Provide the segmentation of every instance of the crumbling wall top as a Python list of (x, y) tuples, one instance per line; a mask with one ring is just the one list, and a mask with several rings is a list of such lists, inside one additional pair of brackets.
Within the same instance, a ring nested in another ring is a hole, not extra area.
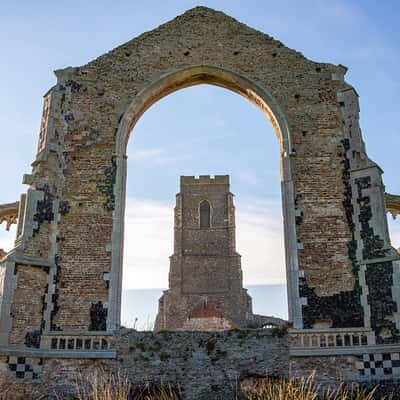
[(398, 195), (394, 195), (387, 193), (385, 193), (386, 207), (387, 211), (391, 213), (393, 217), (394, 218), (396, 218), (399, 214), (400, 216), (400, 196)]
[(13, 202), (15, 203), (0, 204), (0, 224), (2, 224), (5, 220), (6, 224), (6, 229), (9, 230), (11, 225), (17, 222), (18, 212), (19, 206), (19, 202)]

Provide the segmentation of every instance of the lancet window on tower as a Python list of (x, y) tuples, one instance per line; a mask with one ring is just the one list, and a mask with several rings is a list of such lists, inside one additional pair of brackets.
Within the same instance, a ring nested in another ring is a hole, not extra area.
[(209, 228), (210, 226), (211, 219), (210, 210), (210, 205), (208, 201), (206, 200), (205, 200), (200, 203), (200, 228)]

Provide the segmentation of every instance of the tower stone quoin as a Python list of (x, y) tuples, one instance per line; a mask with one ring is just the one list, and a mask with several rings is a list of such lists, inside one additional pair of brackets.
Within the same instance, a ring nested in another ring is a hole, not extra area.
[[(15, 247), (7, 253), (0, 251), (0, 376), (29, 380), (38, 377), (64, 387), (73, 380), (73, 373), (82, 366), (93, 367), (95, 358), (113, 367), (131, 368), (133, 378), (161, 380), (166, 376), (174, 376), (190, 390), (204, 390), (205, 398), (212, 398), (206, 391), (217, 383), (221, 389), (235, 386), (235, 379), (226, 385), (228, 363), (231, 377), (237, 377), (257, 366), (255, 373), (264, 373), (271, 364), (271, 352), (259, 351), (258, 332), (244, 338), (241, 331), (229, 362), (212, 362), (199, 368), (205, 375), (196, 379), (186, 374), (196, 362), (215, 359), (211, 350), (200, 356), (196, 348), (189, 346), (176, 355), (183, 365), (178, 375), (176, 358), (173, 365), (153, 352), (151, 360), (139, 354), (127, 365), (120, 354), (133, 355), (121, 350), (120, 323), (127, 160), (126, 153), (127, 143), (136, 123), (149, 107), (172, 92), (200, 84), (211, 84), (228, 89), (244, 97), (257, 107), (273, 125), (280, 146), (282, 199), (288, 295), (288, 312), (293, 328), (289, 333), (291, 375), (300, 376), (316, 370), (316, 378), (330, 385), (342, 379), (362, 380), (372, 375), (379, 379), (400, 378), (400, 255), (391, 245), (387, 223), (387, 207), (395, 217), (400, 211), (400, 196), (386, 194), (380, 167), (367, 156), (359, 123), (358, 93), (345, 79), (346, 67), (313, 61), (279, 41), (220, 12), (204, 7), (196, 7), (153, 30), (139, 36), (84, 65), (56, 71), (57, 82), (45, 95), (37, 151), (31, 173), (23, 176), (27, 189), (18, 202), (0, 206), (0, 220), (10, 224), (18, 221)], [(203, 219), (197, 212), (179, 213), (195, 185), (182, 183), (183, 198), (178, 198), (175, 249), (171, 261), (170, 288), (162, 299), (157, 324), (188, 324), (187, 316), (222, 315), (230, 324), (243, 325), (250, 310), (248, 296), (241, 286), (240, 258), (234, 248), (234, 223), (230, 218), (229, 194), (222, 202), (218, 188), (227, 186), (216, 179), (208, 185), (209, 197), (203, 205)], [(207, 348), (217, 351), (226, 338), (225, 333), (191, 332), (166, 332), (173, 340), (200, 335), (219, 342)], [(287, 345), (265, 332), (265, 348), (271, 344), (279, 359)], [(168, 301), (179, 297), (185, 301), (179, 319), (169, 315)], [(219, 277), (217, 267), (222, 259), (230, 269), (226, 280)], [(195, 269), (201, 272), (196, 284), (185, 273)], [(205, 272), (214, 262), (215, 274), (211, 281)], [(147, 336), (134, 333), (131, 340), (138, 343)], [(204, 290), (212, 301), (204, 304)], [(198, 261), (202, 257), (209, 259), (206, 265)], [(199, 392), (187, 399), (200, 399)], [(202, 389), (196, 384), (202, 379), (205, 383)], [(209, 229), (206, 212), (210, 208)]]
[(179, 329), (208, 330), (219, 330), (246, 326), (252, 315), (252, 300), (242, 285), (241, 255), (236, 252), (235, 229), (235, 210), (228, 175), (224, 176), (201, 176), (197, 178), (186, 176), (180, 177), (180, 191), (176, 197), (174, 236), (174, 253), (170, 258), (169, 289), (165, 291), (159, 302), (159, 310), (155, 326), (155, 330), (175, 330)]

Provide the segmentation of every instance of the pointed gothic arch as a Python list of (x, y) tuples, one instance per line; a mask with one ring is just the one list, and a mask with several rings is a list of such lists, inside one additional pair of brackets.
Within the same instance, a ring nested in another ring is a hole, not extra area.
[(209, 201), (207, 200), (202, 200), (199, 205), (199, 224), (200, 228), (210, 228), (212, 224), (211, 222), (212, 218), (211, 211), (211, 206)]
[(119, 326), (121, 313), (123, 248), (127, 161), (126, 152), (127, 143), (136, 123), (149, 107), (162, 98), (173, 92), (191, 86), (202, 84), (216, 85), (237, 93), (244, 97), (259, 108), (271, 123), (277, 136), (280, 148), (281, 162), (281, 185), (284, 226), (286, 269), (289, 315), (289, 319), (295, 327), (302, 327), (301, 305), (298, 284), (298, 266), (294, 191), (290, 157), (293, 156), (289, 126), (287, 118), (278, 103), (268, 91), (245, 77), (227, 69), (208, 65), (197, 65), (195, 66), (176, 68), (156, 77), (141, 88), (122, 116), (116, 135), (116, 146), (114, 160), (116, 167), (116, 183), (114, 187), (115, 208), (113, 213), (112, 266), (109, 301), (108, 328), (113, 329)]

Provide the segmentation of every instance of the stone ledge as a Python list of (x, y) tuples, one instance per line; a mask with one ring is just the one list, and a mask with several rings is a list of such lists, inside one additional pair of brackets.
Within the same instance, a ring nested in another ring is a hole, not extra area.
[(7, 215), (12, 214), (18, 213), (19, 203), (20, 202), (16, 202), (12, 203), (0, 204), (0, 217)]
[(17, 254), (18, 248), (15, 248), (9, 252), (7, 258), (8, 261), (21, 265), (37, 266), (44, 267), (55, 267), (55, 265), (54, 261), (49, 259), (43, 258), (39, 258), (19, 253), (19, 251)]
[(43, 336), (96, 336), (115, 336), (115, 332), (113, 331), (99, 331), (77, 330), (71, 330), (67, 331), (47, 331), (43, 332)]
[(0, 347), (0, 355), (9, 356), (17, 356), (39, 358), (71, 359), (115, 359), (117, 355), (116, 351), (69, 351), (34, 349), (20, 348), (4, 347)]
[(374, 376), (370, 375), (366, 376), (361, 376), (358, 374), (349, 374), (346, 376), (346, 380), (361, 383), (359, 382), (364, 383), (382, 385), (380, 382), (394, 382), (398, 384), (400, 383), (400, 376), (391, 375), (385, 376), (386, 375), (380, 376)]
[(289, 353), (290, 357), (304, 357), (311, 356), (309, 357), (328, 356), (351, 355), (356, 355), (374, 353), (383, 353), (400, 352), (400, 344), (396, 344), (392, 345), (383, 345), (361, 346), (342, 347), (322, 348), (289, 348)]
[(360, 261), (360, 264), (364, 264), (367, 265), (380, 263), (387, 262), (396, 261), (400, 259), (400, 255), (399, 254), (395, 254), (395, 252), (393, 249), (393, 254), (389, 256), (380, 258), (365, 260)]
[(318, 334), (322, 333), (327, 334), (346, 333), (351, 332), (359, 332), (363, 333), (363, 332), (367, 333), (373, 331), (369, 328), (359, 327), (356, 327), (352, 328), (324, 328), (302, 329), (296, 329), (292, 328), (288, 329), (288, 333), (291, 334)]

